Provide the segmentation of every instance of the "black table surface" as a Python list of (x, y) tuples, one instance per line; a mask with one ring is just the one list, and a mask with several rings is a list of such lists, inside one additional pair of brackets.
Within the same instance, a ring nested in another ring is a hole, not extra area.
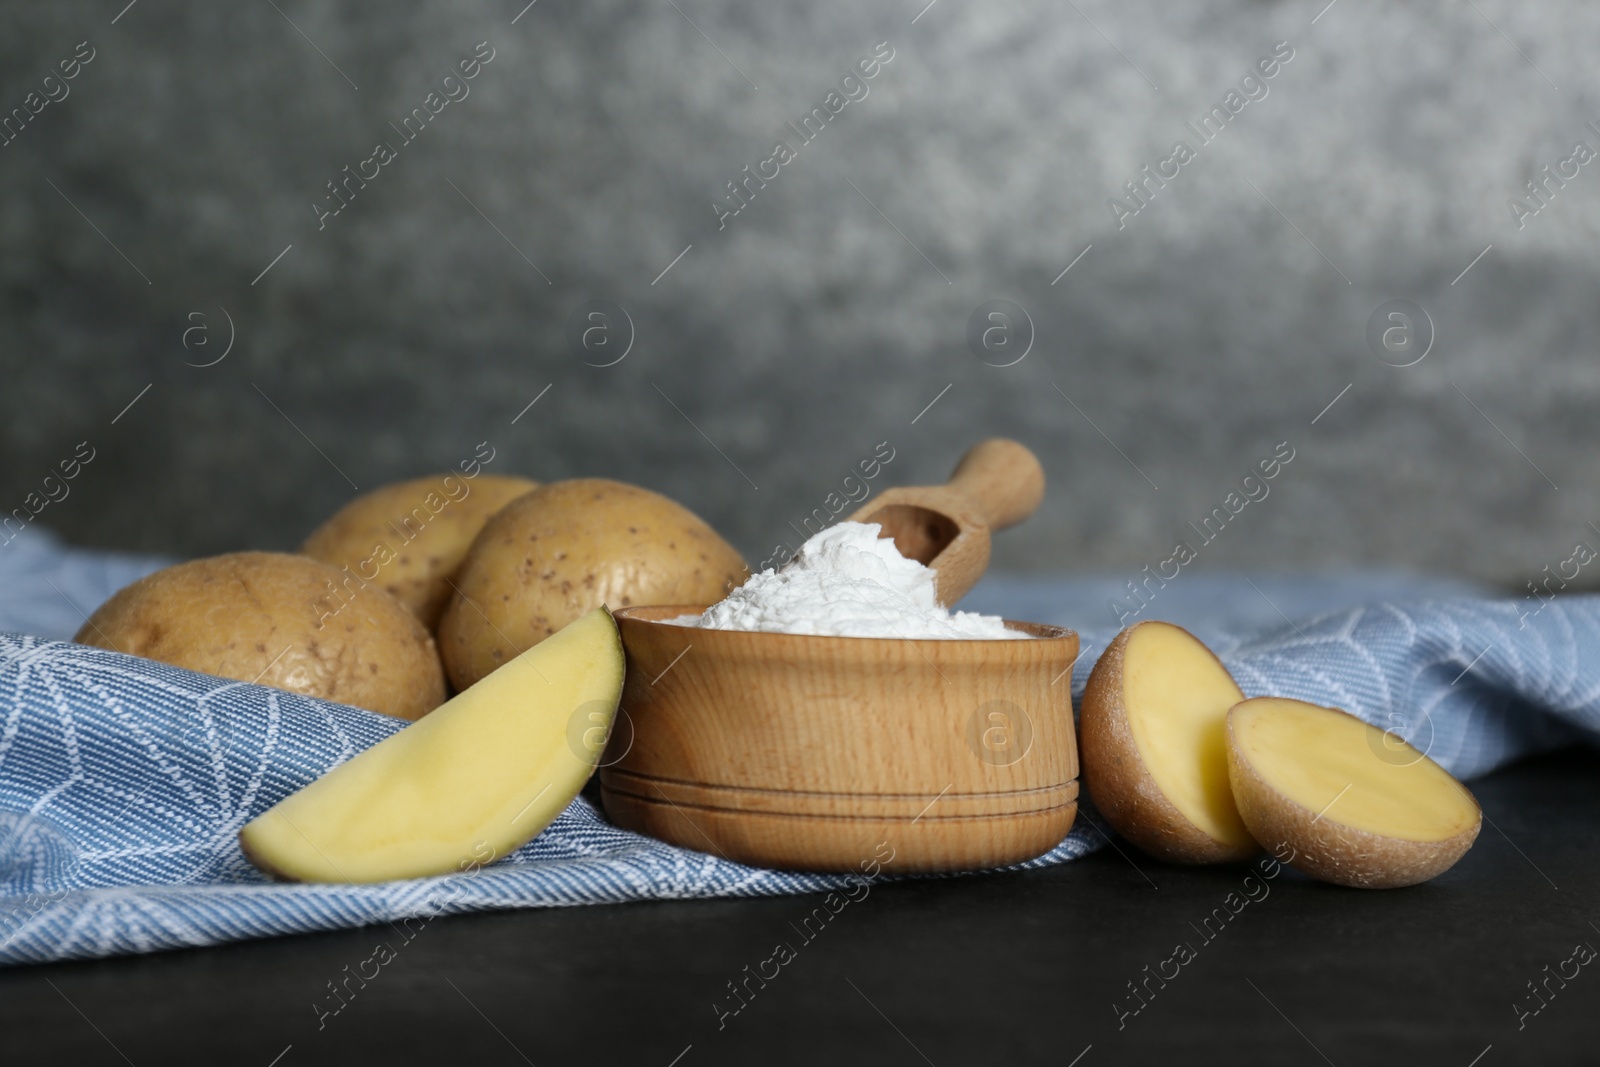
[[(1390, 892), (1338, 889), (1286, 872), (1269, 881), (1245, 867), (1177, 868), (1148, 860), (1120, 841), (1087, 859), (1046, 870), (876, 884), (805, 939), (797, 930), (822, 897), (664, 902), (436, 918), (407, 941), (386, 926), (136, 957), (16, 968), (0, 973), (0, 1063), (91, 1064), (223, 1063), (286, 1067), (317, 1063), (637, 1064), (657, 1067), (760, 1063), (993, 1064), (1426, 1064), (1600, 1064), (1600, 977), (1578, 962), (1600, 945), (1600, 754), (1575, 749), (1522, 763), (1472, 784), (1487, 817), (1477, 845), (1454, 869), (1428, 885)], [(358, 970), (377, 975), (347, 994), (338, 1013), (328, 987)], [(784, 964), (766, 963), (780, 941), (794, 949)], [(1191, 948), (1186, 963), (1169, 962), (1179, 942)]]

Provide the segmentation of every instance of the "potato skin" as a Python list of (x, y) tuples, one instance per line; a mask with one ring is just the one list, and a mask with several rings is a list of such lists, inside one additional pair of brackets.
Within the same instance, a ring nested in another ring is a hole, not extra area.
[[(449, 585), (486, 520), (512, 500), (538, 487), (540, 483), (519, 477), (480, 474), (470, 479), (456, 474), (438, 474), (388, 485), (354, 498), (314, 531), (301, 546), (301, 553), (379, 583), (433, 631), (453, 591)], [(389, 553), (377, 552), (379, 545), (387, 546)], [(376, 578), (366, 577), (376, 569)]]
[(446, 608), (438, 629), (440, 648), (452, 683), (460, 691), (593, 608), (716, 602), (748, 577), (748, 568), (734, 549), (692, 512), (660, 494), (608, 479), (576, 479), (548, 484), (508, 504), (484, 526), (457, 578), (457, 591)]
[(1473, 845), (1481, 827), (1481, 808), (1478, 822), (1450, 839), (1433, 842), (1402, 841), (1340, 824), (1287, 799), (1272, 789), (1241, 753), (1235, 741), (1233, 711), (1227, 721), (1227, 752), (1230, 782), (1241, 816), (1251, 833), (1282, 862), (1323, 881), (1354, 888), (1384, 889), (1405, 887), (1430, 880), (1452, 867)]
[(1125, 628), (1104, 651), (1092, 670), (1080, 705), (1079, 744), (1083, 783), (1091, 799), (1110, 825), (1137, 847), (1156, 858), (1179, 864), (1215, 864), (1248, 860), (1260, 850), (1253, 848), (1241, 849), (1215, 839), (1188, 820), (1163, 794), (1142, 761), (1124, 709), (1123, 659), (1133, 632), (1148, 621)]
[(413, 721), (445, 700), (444, 675), (433, 638), (416, 618), (381, 588), (337, 585), (345, 577), (339, 569), (297, 554), (243, 552), (190, 561), (156, 572), (122, 589), (93, 613), (74, 640), (225, 678), (268, 685)]

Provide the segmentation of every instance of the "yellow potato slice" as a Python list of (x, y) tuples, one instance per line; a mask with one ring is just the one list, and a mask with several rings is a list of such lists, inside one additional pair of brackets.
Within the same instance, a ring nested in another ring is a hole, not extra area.
[(363, 883), (446, 874), (501, 858), (533, 838), (561, 813), (582, 788), (598, 761), (620, 697), (625, 663), (617, 628), (608, 611), (601, 608), (588, 613), (413, 724), (344, 763), (248, 823), (238, 835), (246, 856), (255, 866), (279, 879), (310, 882)]
[(1092, 670), (1080, 710), (1080, 745), (1085, 785), (1091, 797), (1113, 827), (1141, 849), (1159, 858), (1178, 863), (1214, 863), (1246, 859), (1260, 850), (1237, 812), (1229, 782), (1225, 740), (1227, 710), (1244, 697), (1223, 664), (1204, 645), (1180, 626), (1149, 620), (1122, 631)]
[(1342, 711), (1284, 698), (1260, 698), (1242, 702), (1229, 713), (1227, 735), (1230, 780), (1240, 813), (1257, 840), (1289, 864), (1323, 880), (1354, 887), (1393, 888), (1427, 881), (1451, 867), (1474, 844), (1482, 814), (1472, 794), (1439, 765), (1392, 736)]

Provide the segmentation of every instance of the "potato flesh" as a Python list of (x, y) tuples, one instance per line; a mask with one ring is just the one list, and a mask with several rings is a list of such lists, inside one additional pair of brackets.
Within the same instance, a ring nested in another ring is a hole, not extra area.
[(1253, 841), (1237, 810), (1228, 777), (1225, 728), (1228, 709), (1245, 698), (1229, 674), (1211, 652), (1181, 628), (1160, 623), (1146, 623), (1132, 633), (1123, 657), (1124, 710), (1141, 759), (1159, 790), (1185, 818), (1214, 839), (1233, 846), (1250, 847)]
[(1381, 730), (1342, 712), (1288, 699), (1260, 699), (1241, 706), (1235, 714), (1234, 737), (1240, 753), (1268, 786), (1290, 801), (1330, 821), (1391, 839), (1430, 843), (1452, 839), (1477, 824), (1480, 810), (1466, 789), (1438, 765), (1406, 746), (1403, 759), (1396, 760), (1396, 741)]
[(264, 813), (241, 831), (241, 842), (252, 862), (279, 876), (307, 882), (369, 882), (452, 873), (465, 862), (499, 859), (532, 838), (566, 808), (591, 774), (620, 697), (624, 666), (619, 636), (608, 611), (597, 609), (550, 637), (421, 720), (357, 756)]

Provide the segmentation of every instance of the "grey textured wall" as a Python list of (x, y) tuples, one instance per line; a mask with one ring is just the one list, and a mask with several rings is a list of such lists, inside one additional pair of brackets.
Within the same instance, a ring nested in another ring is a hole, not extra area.
[[(967, 443), (992, 433), (1020, 437), (1043, 457), (1053, 485), (1040, 516), (996, 544), (999, 566), (1134, 569), (1170, 556), (1173, 542), (1286, 440), (1296, 457), (1202, 554), (1202, 566), (1401, 564), (1518, 581), (1595, 540), (1596, 273), (1600, 164), (1583, 165), (1519, 226), (1507, 201), (1581, 142), (1600, 148), (1593, 53), (1600, 11), (1580, 1), (1427, 5), (1220, 0), (1200, 4), (1007, 2), (744, 4), (713, 1), (378, 4), (97, 2), (6, 5), (0, 20), (0, 108), (43, 106), (0, 151), (0, 509), (13, 510), (85, 439), (96, 457), (37, 518), (81, 543), (191, 554), (293, 544), (352, 490), (458, 462), (486, 439), (498, 450), (491, 468), (545, 478), (605, 474), (683, 499), (756, 560), (883, 440), (896, 454), (875, 485), (941, 480)], [(1403, 369), (1374, 358), (1366, 327), (1378, 305), (1400, 298), (1425, 308), (1437, 334), (1425, 359)], [(1025, 307), (1036, 337), (1020, 364), (993, 367), (968, 348), (968, 317), (996, 297)], [(894, 55), (810, 144), (789, 130), (882, 41)], [(1190, 128), (1282, 40), (1294, 53), (1208, 144)], [(625, 308), (635, 337), (622, 363), (581, 347), (571, 320), (599, 300)], [(431, 93), (483, 41), (494, 55), (412, 142), (393, 128)], [(713, 202), (782, 138), (796, 156), (721, 230)], [(1195, 155), (1133, 215), (1107, 203), (1182, 140)], [(378, 172), (335, 217), (314, 209), (346, 165)], [(86, 40), (94, 58), (68, 82), (42, 80)], [(380, 141), (395, 147), (388, 164), (363, 164)]]

